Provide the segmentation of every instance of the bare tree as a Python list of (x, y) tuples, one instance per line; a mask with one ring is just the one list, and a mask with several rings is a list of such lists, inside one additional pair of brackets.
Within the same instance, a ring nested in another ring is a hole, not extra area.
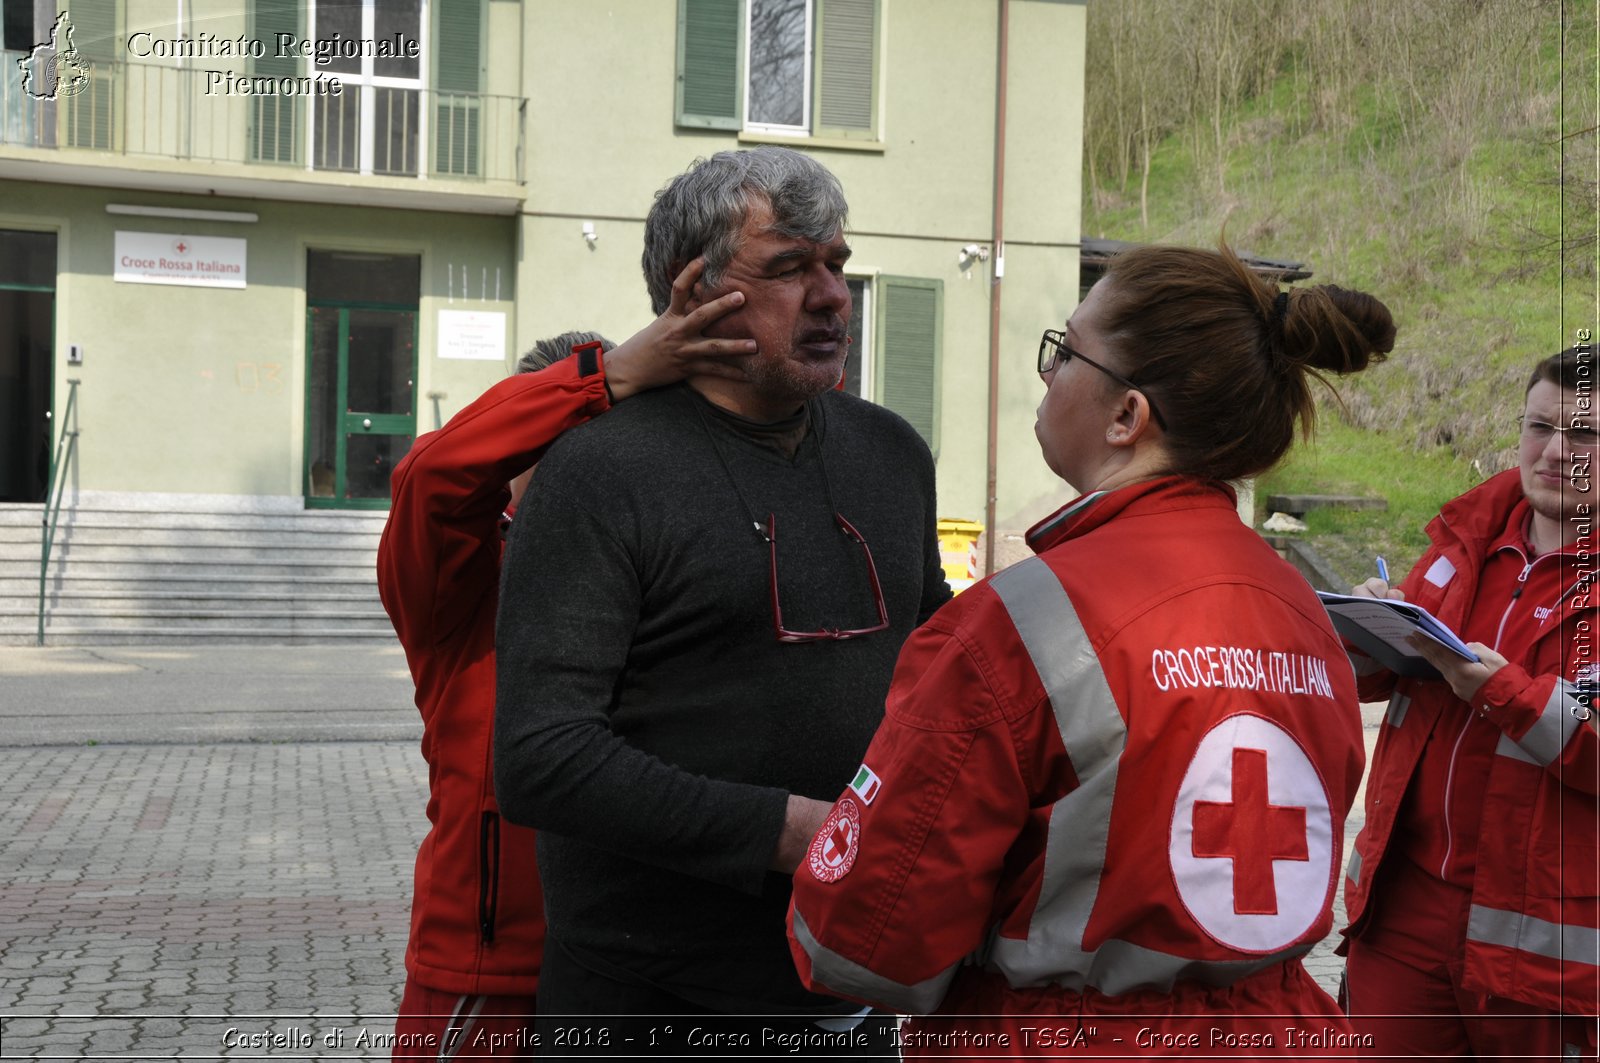
[(805, 0), (752, 0), (750, 11), (749, 64), (750, 71), (748, 113), (752, 121), (772, 125), (800, 126), (804, 123), (806, 59), (805, 54)]

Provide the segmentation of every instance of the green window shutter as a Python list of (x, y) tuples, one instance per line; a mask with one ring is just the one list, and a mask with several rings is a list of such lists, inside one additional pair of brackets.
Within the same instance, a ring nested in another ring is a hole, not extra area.
[(880, 404), (901, 415), (919, 432), (937, 456), (939, 440), (940, 370), (942, 343), (942, 280), (885, 276), (877, 279), (877, 336), (875, 393)]
[(866, 139), (876, 138), (877, 90), (876, 67), (879, 0), (818, 0), (813, 135)]
[(277, 55), (277, 35), (281, 33), (290, 34), (298, 38), (301, 34), (301, 24), (298, 0), (254, 0), (250, 13), (251, 39), (261, 41), (265, 52), (263, 57), (251, 60), (253, 71), (261, 76), (292, 77), (302, 75), (301, 60), (295, 57)]
[(483, 0), (436, 0), (436, 43), (434, 86), (442, 92), (478, 93), (482, 91), (483, 33)]
[(72, 147), (96, 150), (117, 150), (116, 116), (120, 110), (119, 92), (121, 80), (117, 61), (122, 58), (118, 40), (119, 0), (74, 0), (69, 13), (72, 29), (71, 44), (91, 67), (86, 85), (74, 95), (65, 97), (62, 112), (66, 143)]
[(73, 30), (72, 41), (75, 48), (87, 59), (97, 62), (112, 62), (122, 58), (117, 35), (118, 19), (118, 0), (73, 0), (68, 11)]
[(436, 101), (432, 117), (433, 173), (474, 178), (481, 174), (481, 118), (485, 21), (482, 0), (437, 0), (434, 75)]
[(481, 112), (479, 100), (476, 96), (441, 94), (434, 111), (431, 135), (434, 146), (434, 174), (476, 178), (481, 175)]
[(118, 96), (120, 81), (111, 67), (96, 64), (89, 73), (87, 83), (82, 90), (64, 100), (62, 119), (66, 127), (66, 142), (71, 147), (107, 151), (117, 150), (115, 116), (119, 107)]
[[(251, 99), (248, 155), (252, 161), (294, 164), (299, 161), (301, 144), (300, 125), (301, 106), (298, 97), (258, 96)], [(251, 61), (252, 71), (257, 75), (275, 77), (295, 77), (303, 74), (301, 59), (277, 55), (277, 34), (284, 33), (299, 37), (301, 33), (299, 0), (255, 0), (250, 10), (251, 37), (262, 42), (266, 54)]]
[(675, 116), (677, 125), (735, 130), (741, 127), (743, 100), (744, 0), (679, 0)]

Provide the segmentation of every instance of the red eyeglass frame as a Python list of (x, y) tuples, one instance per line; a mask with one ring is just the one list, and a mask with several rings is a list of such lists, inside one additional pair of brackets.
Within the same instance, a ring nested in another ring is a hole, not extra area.
[(781, 609), (776, 551), (776, 522), (774, 513), (769, 513), (766, 527), (756, 521), (755, 529), (769, 544), (770, 570), (770, 584), (774, 632), (779, 642), (794, 643), (852, 639), (887, 629), (889, 622), (886, 604), (871, 551), (865, 539), (842, 514), (835, 511), (834, 518), (842, 533), (862, 548), (879, 621), (875, 626), (853, 629), (824, 629), (813, 632), (791, 631), (784, 626)]

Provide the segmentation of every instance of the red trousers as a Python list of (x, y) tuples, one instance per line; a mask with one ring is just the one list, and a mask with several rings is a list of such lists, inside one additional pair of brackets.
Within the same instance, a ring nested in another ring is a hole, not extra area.
[(426, 988), (408, 977), (396, 1023), (396, 1042), (391, 1059), (396, 1061), (409, 1060), (449, 1061), (487, 1058), (510, 1059), (535, 1057), (534, 1021), (536, 996), (484, 996), (447, 993)]
[(937, 1014), (909, 1019), (898, 1036), (904, 1059), (937, 1057), (994, 1058), (1204, 1057), (1215, 1059), (1249, 1059), (1278, 1056), (1305, 1059), (1354, 1056), (1356, 1038), (1334, 1000), (1305, 971), (1299, 960), (1277, 965), (1222, 988), (1181, 981), (1169, 992), (1134, 992), (1108, 997), (1092, 990), (1080, 993), (1058, 988), (1013, 990), (996, 974), (969, 967), (960, 973), (941, 1007), (961, 1014)]
[(1386, 1059), (1509, 1058), (1596, 1061), (1596, 1018), (1563, 1015), (1516, 1001), (1471, 990), (1463, 985), (1465, 934), (1471, 892), (1444, 882), (1401, 857), (1385, 862), (1382, 880), (1374, 885), (1372, 920), (1350, 944), (1346, 970), (1346, 1001), (1353, 1027), (1373, 1041), (1362, 1056)]

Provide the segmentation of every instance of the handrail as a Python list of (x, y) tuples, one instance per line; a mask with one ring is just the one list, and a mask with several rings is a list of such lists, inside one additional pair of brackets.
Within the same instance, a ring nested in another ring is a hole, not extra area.
[(64, 473), (75, 457), (78, 432), (75, 407), (78, 379), (68, 379), (69, 394), (62, 422), (62, 429), (49, 471), (42, 522), (41, 566), (38, 605), (37, 645), (44, 645), (45, 609), (47, 572), (54, 535), (59, 523), (59, 512), (66, 478)]

